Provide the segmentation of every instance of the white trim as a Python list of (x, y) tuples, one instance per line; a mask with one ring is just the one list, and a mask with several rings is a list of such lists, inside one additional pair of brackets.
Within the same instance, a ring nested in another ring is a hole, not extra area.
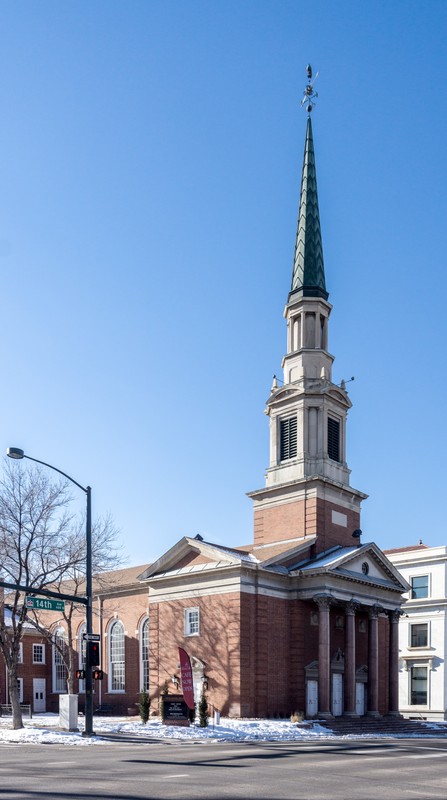
[[(141, 621), (139, 629), (139, 669), (140, 689), (143, 691), (149, 691), (150, 684), (149, 681), (149, 616), (146, 615)], [(147, 680), (145, 686), (145, 668), (143, 648), (147, 646)], [(147, 636), (146, 641), (144, 631), (147, 626)]]
[[(64, 688), (57, 688), (56, 663), (56, 659), (60, 657), (60, 655), (54, 644), (52, 646), (52, 692), (55, 694), (63, 694), (67, 692), (66, 679), (64, 682)], [(59, 627), (54, 630), (53, 635), (53, 639), (58, 638), (64, 638), (66, 641), (66, 632), (63, 627)], [(65, 673), (66, 675), (66, 668)]]
[[(420, 621), (414, 620), (416, 621), (409, 621), (408, 628), (408, 650), (412, 652), (417, 651), (421, 651), (429, 649), (431, 646), (430, 642), (431, 640), (431, 626), (429, 620), (424, 620)], [(426, 644), (422, 645), (412, 645), (412, 628), (416, 626), (426, 626), (427, 632), (427, 639)]]
[[(413, 574), (408, 577), (408, 581), (410, 585), (409, 601), (415, 602), (427, 600), (431, 598), (431, 577), (432, 577), (430, 572), (422, 572), (420, 573)], [(427, 595), (424, 597), (412, 597), (413, 590), (413, 586), (412, 582), (414, 578), (423, 578), (427, 577)]]
[(199, 607), (192, 607), (184, 609), (184, 635), (187, 637), (196, 636), (200, 636), (200, 611)]
[[(32, 663), (38, 665), (45, 665), (46, 652), (45, 643), (32, 643)], [(41, 648), (42, 659), (35, 659), (35, 648)]]
[[(126, 683), (125, 677), (126, 675), (126, 664), (125, 641), (126, 637), (124, 623), (118, 618), (114, 618), (108, 626), (108, 650), (107, 654), (108, 668), (108, 692), (112, 694), (124, 694), (126, 689), (125, 687)], [(123, 660), (117, 660), (112, 663), (111, 655), (111, 651), (114, 640), (112, 634), (114, 628), (121, 625), (123, 642), (122, 646), (123, 654)], [(123, 688), (112, 688), (112, 686), (115, 676), (113, 667), (115, 663), (118, 664), (123, 665), (122, 672), (123, 679), (122, 680)]]

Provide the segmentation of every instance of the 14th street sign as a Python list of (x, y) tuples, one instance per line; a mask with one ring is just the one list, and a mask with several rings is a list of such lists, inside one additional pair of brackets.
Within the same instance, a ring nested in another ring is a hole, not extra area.
[(49, 598), (42, 598), (32, 597), (26, 596), (26, 607), (36, 609), (42, 610), (61, 611), (65, 611), (65, 602), (62, 600), (57, 600)]

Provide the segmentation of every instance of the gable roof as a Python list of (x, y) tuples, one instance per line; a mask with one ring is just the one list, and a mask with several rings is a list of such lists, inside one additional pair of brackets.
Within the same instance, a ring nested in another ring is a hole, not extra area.
[[(407, 591), (409, 587), (407, 582), (396, 568), (378, 547), (375, 543), (367, 543), (361, 546), (343, 547), (335, 547), (314, 559), (303, 562), (294, 566), (290, 571), (303, 577), (321, 574), (331, 575), (335, 577), (344, 578), (370, 587), (375, 586), (393, 590), (400, 593)], [(363, 564), (367, 564), (367, 571), (363, 570)]]
[[(250, 553), (240, 550), (226, 547), (194, 538), (184, 537), (139, 575), (139, 581), (145, 581), (155, 576), (175, 571), (179, 574), (183, 571), (188, 572), (198, 568), (203, 569), (211, 566), (218, 567), (228, 566), (241, 564), (254, 565), (259, 563), (258, 559)], [(206, 559), (205, 563), (193, 566), (179, 566), (188, 554), (199, 555)]]

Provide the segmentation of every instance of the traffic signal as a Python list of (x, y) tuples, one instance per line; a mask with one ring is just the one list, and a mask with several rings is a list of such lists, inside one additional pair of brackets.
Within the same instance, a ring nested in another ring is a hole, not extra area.
[(93, 641), (88, 641), (87, 646), (89, 649), (89, 654), (90, 660), (89, 662), (91, 667), (95, 667), (99, 666), (100, 662), (100, 643)]
[(102, 680), (103, 678), (103, 671), (100, 669), (97, 669), (93, 670), (93, 678), (96, 680)]
[(76, 678), (79, 680), (84, 680), (86, 675), (86, 674), (84, 669), (77, 669), (75, 675), (76, 673)]

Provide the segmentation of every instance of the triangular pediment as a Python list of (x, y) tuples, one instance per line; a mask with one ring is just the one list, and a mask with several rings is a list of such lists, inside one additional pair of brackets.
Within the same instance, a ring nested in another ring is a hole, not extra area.
[(359, 547), (335, 548), (329, 552), (322, 554), (315, 559), (297, 567), (301, 576), (305, 577), (321, 573), (353, 580), (366, 585), (392, 588), (402, 592), (408, 591), (409, 586), (403, 577), (375, 543), (369, 543)]
[(401, 591), (407, 591), (409, 587), (406, 581), (396, 568), (388, 559), (375, 543), (370, 543), (358, 548), (356, 548), (358, 552), (343, 559), (342, 563), (338, 567), (338, 571), (342, 571), (365, 579), (390, 582), (401, 588)]
[(152, 564), (139, 576), (139, 580), (145, 581), (158, 575), (177, 572), (181, 570), (189, 571), (195, 568), (219, 565), (223, 566), (237, 565), (247, 561), (258, 562), (250, 554), (229, 549), (194, 538), (184, 537)]

